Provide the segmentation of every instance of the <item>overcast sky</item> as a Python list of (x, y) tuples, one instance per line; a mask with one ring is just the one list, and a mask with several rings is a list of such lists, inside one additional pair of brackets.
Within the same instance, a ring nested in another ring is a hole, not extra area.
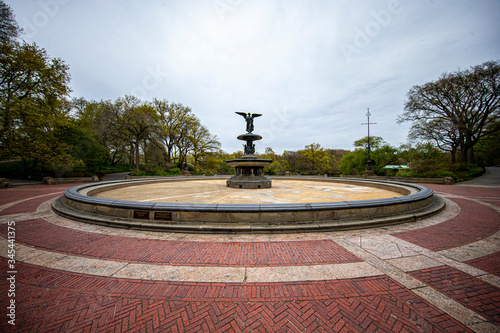
[(318, 143), (327, 148), (353, 149), (353, 142), (367, 135), (365, 111), (370, 108), (372, 124), (370, 134), (380, 136), (394, 147), (406, 142), (409, 124), (396, 125), (397, 115), (402, 113), (407, 93), (411, 87), (435, 80), (443, 73), (468, 68), (486, 61), (500, 59), (500, 1), (426, 0), (417, 1), (249, 0), (192, 0), (186, 1), (4, 0), (14, 11), (17, 20), (25, 31), (23, 39), (45, 48), (50, 56), (62, 58), (70, 67), (72, 95), (90, 100), (113, 100), (127, 94), (146, 100), (159, 98), (189, 106), (213, 134), (217, 135), (225, 152), (232, 152), (243, 148), (236, 136), (245, 132), (245, 122), (235, 111), (262, 113), (255, 121), (255, 132), (265, 138), (256, 144), (257, 151), (263, 153), (266, 147), (271, 147), (278, 153), (288, 150), (299, 150), (312, 143)]

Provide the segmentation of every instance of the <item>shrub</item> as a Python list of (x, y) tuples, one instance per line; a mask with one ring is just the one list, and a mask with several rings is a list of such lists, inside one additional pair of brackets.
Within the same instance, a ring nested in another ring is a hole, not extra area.
[(180, 175), (181, 173), (181, 169), (177, 167), (173, 168), (172, 167), (168, 173), (170, 175)]
[(413, 177), (415, 176), (413, 172), (410, 170), (400, 170), (396, 173), (396, 177)]

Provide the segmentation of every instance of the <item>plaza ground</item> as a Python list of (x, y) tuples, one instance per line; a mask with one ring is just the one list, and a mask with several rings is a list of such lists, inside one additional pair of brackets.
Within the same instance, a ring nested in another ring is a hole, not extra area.
[[(51, 201), (73, 185), (52, 185), (23, 186), (0, 190), (0, 243), (1, 281), (0, 331), (11, 332), (268, 332), (494, 332), (500, 330), (500, 168), (489, 168), (489, 173), (478, 180), (458, 185), (427, 185), (446, 200), (447, 208), (440, 214), (424, 220), (389, 227), (339, 232), (269, 235), (207, 235), (160, 233), (115, 229), (75, 222), (55, 215), (50, 209)], [(15, 225), (15, 297), (8, 296), (10, 270), (8, 263), (8, 224)], [(15, 299), (15, 326), (8, 324), (7, 307), (11, 299)]]
[(319, 181), (272, 179), (273, 187), (258, 190), (233, 188), (226, 186), (226, 179), (212, 179), (208, 176), (207, 179), (190, 181), (151, 183), (140, 185), (131, 185), (123, 188), (119, 188), (97, 193), (95, 197), (145, 202), (157, 202), (207, 204), (271, 204), (319, 202), (330, 202), (379, 199), (403, 196), (397, 192), (366, 186), (337, 183), (331, 183)]

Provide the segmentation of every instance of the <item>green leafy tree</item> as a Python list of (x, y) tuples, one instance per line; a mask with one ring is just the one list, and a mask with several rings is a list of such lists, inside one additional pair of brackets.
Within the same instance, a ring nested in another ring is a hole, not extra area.
[(322, 148), (320, 144), (314, 143), (309, 145), (305, 146), (305, 149), (300, 151), (300, 153), (304, 158), (305, 165), (306, 167), (305, 172), (311, 174), (322, 174), (330, 172), (330, 162), (329, 157), (327, 153), (324, 148)]
[(335, 174), (339, 174), (340, 172), (340, 162), (342, 158), (345, 154), (349, 153), (350, 151), (345, 150), (341, 149), (327, 149), (328, 156), (329, 156), (331, 172)]
[[(136, 169), (140, 169), (140, 156), (141, 144), (144, 145), (143, 150), (144, 154), (147, 150), (147, 143), (155, 129), (156, 121), (158, 116), (153, 106), (143, 102), (134, 96), (126, 96), (123, 98), (119, 98), (116, 103), (120, 105), (123, 109), (123, 128), (126, 134), (131, 140), (131, 146), (134, 149)], [(144, 160), (146, 164), (147, 159), (145, 155)]]
[(39, 165), (44, 166), (57, 160), (64, 159), (65, 145), (54, 133), (55, 126), (68, 120), (68, 113), (65, 99), (70, 91), (69, 84), (70, 78), (68, 66), (60, 59), (49, 57), (44, 49), (39, 48), (34, 44), (12, 42), (7, 45), (2, 45), (3, 51), (0, 55), (0, 154), (5, 157), (22, 159), (26, 162), (32, 159), (30, 174)]
[[(367, 137), (354, 141), (355, 148), (357, 147), (353, 152), (345, 154), (340, 161), (340, 170), (342, 174), (347, 175), (355, 173), (362, 174), (366, 169), (366, 162), (368, 157), (367, 153), (368, 137)], [(375, 136), (370, 138), (372, 166), (374, 173), (379, 173), (384, 166), (398, 161), (397, 149), (389, 145), (380, 137)]]
[(491, 166), (500, 165), (500, 131), (492, 131), (478, 142), (476, 150), (477, 161), (479, 165), (487, 166)]
[(99, 142), (104, 148), (106, 152), (108, 163), (113, 166), (125, 161), (127, 155), (126, 150), (130, 144), (130, 140), (125, 129), (125, 124), (124, 113), (120, 103), (114, 103), (110, 101), (89, 101), (82, 98), (72, 100), (77, 125), (93, 133)]
[(430, 142), (422, 142), (413, 146), (410, 144), (402, 145), (399, 149), (398, 154), (404, 162), (406, 162), (410, 168), (410, 171), (404, 170), (397, 173), (397, 176), (428, 177), (438, 177), (447, 176), (446, 171), (449, 171), (450, 166), (446, 159), (445, 153), (439, 149)]
[(191, 127), (199, 124), (199, 120), (192, 114), (192, 110), (188, 107), (184, 106), (180, 103), (169, 103), (168, 101), (155, 99), (153, 105), (159, 117), (157, 126), (158, 142), (165, 147), (165, 160), (166, 164), (171, 164), (176, 158), (179, 165), (183, 163), (186, 155), (190, 148), (191, 142), (188, 136)]
[(191, 145), (191, 153), (193, 158), (195, 171), (197, 171), (198, 165), (203, 159), (207, 158), (209, 154), (219, 150), (221, 145), (216, 136), (211, 134), (207, 128), (199, 123), (192, 130), (190, 135)]
[(80, 126), (76, 120), (72, 120), (59, 125), (55, 129), (55, 134), (60, 140), (66, 144), (66, 153), (69, 154), (76, 165), (81, 165), (85, 171), (95, 173), (99, 172), (101, 167), (106, 161), (107, 152), (104, 146), (101, 145), (94, 133), (87, 129)]
[(234, 172), (234, 168), (232, 168), (224, 161), (232, 158), (229, 155), (223, 152), (223, 151), (219, 149), (215, 151), (210, 151), (206, 153), (202, 159), (200, 160), (199, 165), (201, 172), (207, 175), (224, 174), (230, 174)]
[(346, 154), (341, 158), (340, 163), (340, 172), (344, 175), (351, 175), (355, 173), (359, 174), (363, 173), (366, 167), (367, 154), (365, 150), (361, 148), (357, 148), (352, 152)]
[(291, 173), (302, 173), (302, 172), (304, 165), (304, 156), (297, 151), (284, 151), (282, 158), (279, 163), (280, 163), (280, 168), (279, 168), (282, 173), (285, 173), (287, 170)]
[[(375, 136), (370, 136), (369, 140), (371, 149), (375, 149), (379, 148), (386, 143), (384, 141), (381, 137)], [(368, 146), (368, 136), (363, 138), (355, 141), (354, 144), (355, 147), (360, 148), (367, 150)]]

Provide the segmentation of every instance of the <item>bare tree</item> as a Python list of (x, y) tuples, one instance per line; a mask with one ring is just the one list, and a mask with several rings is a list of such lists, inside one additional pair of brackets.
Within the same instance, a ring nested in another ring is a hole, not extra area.
[(473, 147), (482, 137), (488, 133), (485, 129), (499, 130), (498, 126), (492, 126), (500, 114), (500, 63), (496, 61), (489, 61), (466, 70), (459, 70), (450, 74), (443, 74), (437, 81), (427, 83), (421, 86), (415, 86), (409, 91), (404, 113), (397, 118), (399, 123), (406, 121), (416, 122), (425, 121), (440, 121), (444, 123), (449, 122), (458, 130), (458, 139), (460, 146), (462, 167), (466, 167), (467, 162), (474, 162)]
[(15, 16), (10, 6), (6, 5), (4, 1), (0, 1), (0, 43), (8, 43), (17, 38), (21, 34), (22, 30), (15, 19)]
[(451, 154), (452, 163), (456, 163), (456, 154), (460, 146), (460, 134), (458, 130), (451, 121), (438, 119), (428, 120), (415, 121), (411, 128), (408, 136), (410, 140), (421, 139), (425, 141), (434, 141), (438, 148), (444, 151), (449, 151)]
[(191, 144), (191, 153), (194, 160), (194, 167), (196, 171), (198, 163), (198, 161), (209, 153), (217, 151), (221, 145), (216, 136), (211, 134), (205, 126), (198, 124), (192, 131), (190, 136)]

